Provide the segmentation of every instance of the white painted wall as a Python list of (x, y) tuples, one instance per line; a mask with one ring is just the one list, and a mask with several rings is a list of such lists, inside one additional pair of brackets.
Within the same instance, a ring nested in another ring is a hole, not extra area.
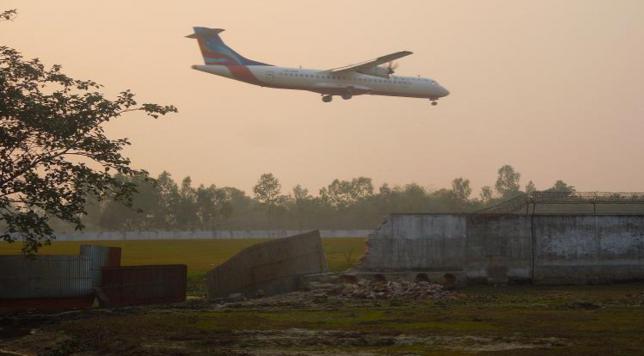
[[(56, 241), (100, 241), (105, 240), (109, 241), (120, 240), (188, 240), (211, 239), (245, 239), (268, 238), (280, 238), (299, 234), (309, 231), (291, 230), (218, 230), (214, 231), (122, 231), (100, 232), (83, 232), (65, 233), (57, 234)], [(322, 238), (366, 238), (373, 230), (320, 230), (320, 234)]]

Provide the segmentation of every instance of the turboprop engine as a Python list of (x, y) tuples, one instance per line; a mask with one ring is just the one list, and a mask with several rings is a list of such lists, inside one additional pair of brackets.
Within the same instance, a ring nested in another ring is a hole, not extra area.
[(376, 76), (380, 77), (387, 78), (392, 74), (394, 73), (396, 68), (397, 68), (397, 64), (395, 63), (390, 62), (385, 66), (379, 66), (357, 71), (363, 74)]

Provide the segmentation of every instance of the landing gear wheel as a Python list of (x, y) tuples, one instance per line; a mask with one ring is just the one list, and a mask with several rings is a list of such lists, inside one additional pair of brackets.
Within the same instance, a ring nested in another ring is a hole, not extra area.
[(432, 100), (431, 105), (434, 106), (438, 105), (438, 102), (437, 101), (433, 101)]
[(322, 101), (326, 103), (331, 102), (332, 100), (332, 96), (330, 95), (323, 95), (322, 97)]
[(352, 94), (350, 93), (344, 93), (346, 94), (342, 94), (342, 96), (341, 96), (344, 100), (348, 100), (352, 98)]

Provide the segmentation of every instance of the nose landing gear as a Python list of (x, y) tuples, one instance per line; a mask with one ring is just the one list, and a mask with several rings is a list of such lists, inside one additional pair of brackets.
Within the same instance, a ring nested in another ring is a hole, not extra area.
[(322, 101), (326, 103), (331, 102), (333, 98), (332, 95), (323, 95), (322, 97)]
[(435, 98), (429, 98), (430, 102), (431, 100), (431, 105), (434, 106), (438, 105), (438, 101), (437, 100), (439, 99)]

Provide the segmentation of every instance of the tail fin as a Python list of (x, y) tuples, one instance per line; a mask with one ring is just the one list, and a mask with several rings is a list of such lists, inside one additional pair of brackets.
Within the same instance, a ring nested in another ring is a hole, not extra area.
[(239, 54), (225, 44), (218, 34), (224, 31), (223, 29), (214, 29), (202, 27), (194, 27), (194, 33), (185, 37), (198, 39), (199, 46), (206, 65), (270, 65), (268, 64), (259, 62), (248, 59)]

